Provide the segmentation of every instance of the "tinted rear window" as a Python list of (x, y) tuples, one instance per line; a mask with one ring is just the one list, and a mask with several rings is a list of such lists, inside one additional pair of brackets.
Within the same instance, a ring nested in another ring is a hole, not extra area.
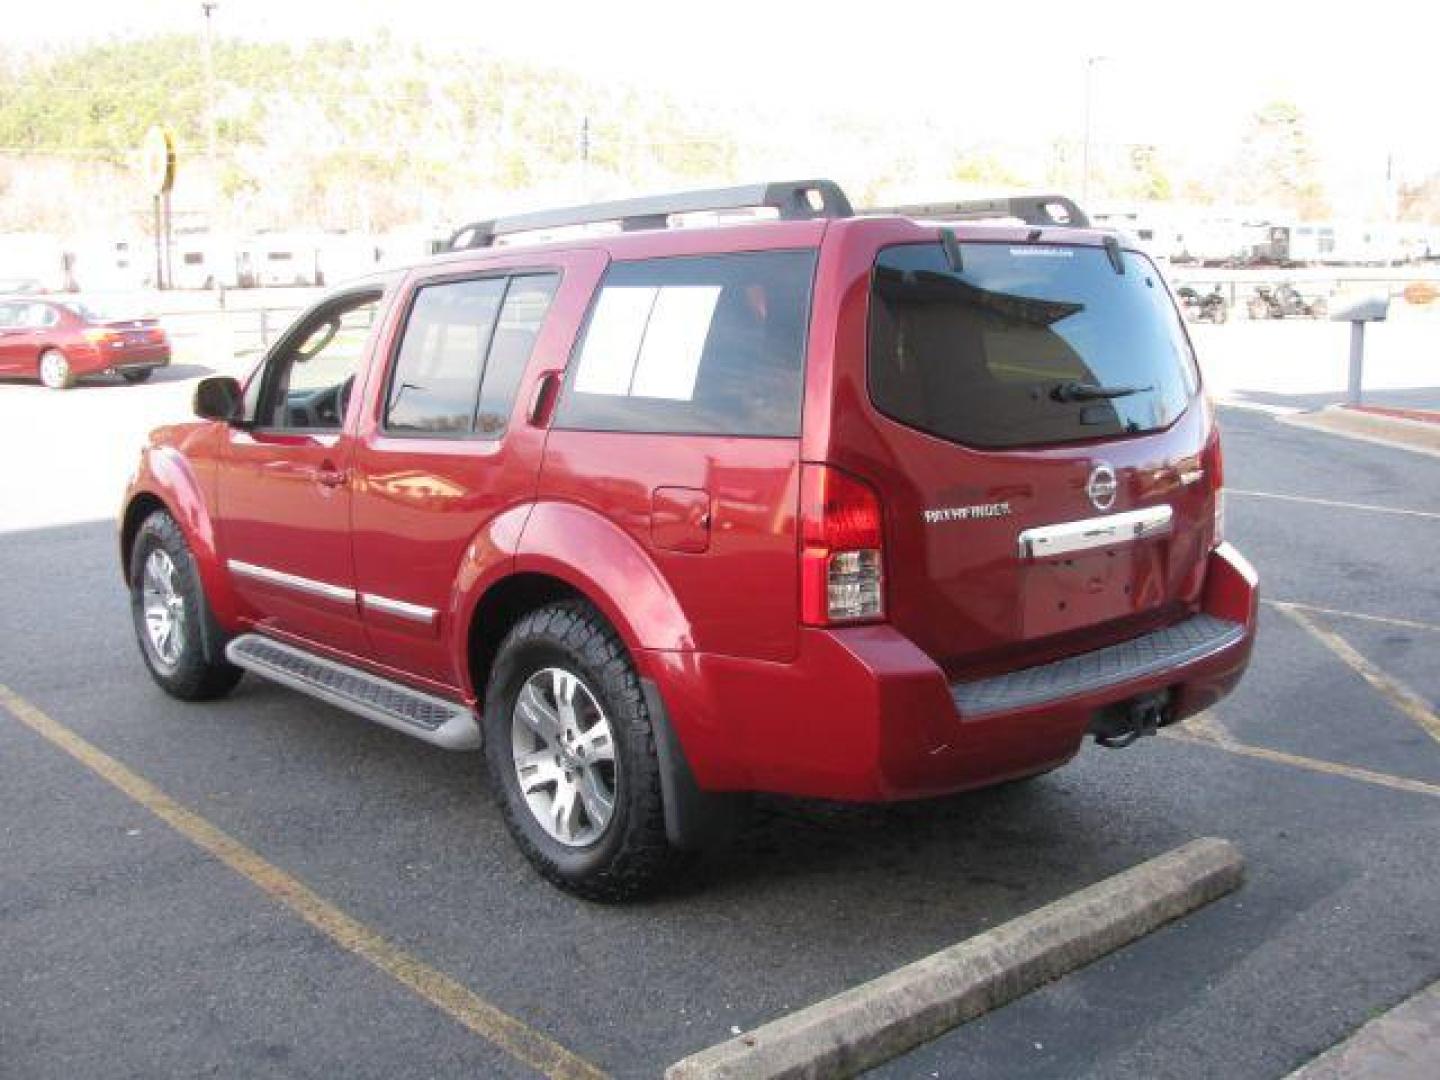
[(669, 258), (618, 263), (609, 270), (593, 306), (557, 414), (557, 427), (574, 429), (794, 437), (799, 431), (807, 318), (814, 263), (814, 251), (776, 251), (714, 256)]
[[(1167, 427), (1182, 413), (1198, 388), (1193, 358), (1175, 309), (1153, 265), (1144, 256), (1122, 251), (1125, 274), (1116, 274), (1103, 248), (979, 243), (960, 244), (962, 271), (952, 270), (939, 243), (890, 247), (880, 253), (874, 270), (870, 319), (869, 388), (875, 407), (899, 422), (952, 441), (985, 448), (1032, 446), (1147, 432)], [(1096, 390), (1120, 394), (1109, 398), (1096, 398)]]

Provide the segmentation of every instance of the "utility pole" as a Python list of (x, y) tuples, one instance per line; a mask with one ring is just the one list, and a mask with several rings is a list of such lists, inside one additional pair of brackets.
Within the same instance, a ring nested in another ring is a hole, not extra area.
[(591, 136), (590, 131), (590, 119), (587, 115), (583, 117), (580, 138), (580, 146), (582, 201), (589, 201), (589, 169)]
[(1085, 59), (1084, 88), (1084, 105), (1082, 159), (1081, 206), (1088, 214), (1089, 206), (1090, 153), (1092, 126), (1093, 69), (1095, 65), (1110, 59), (1104, 56), (1092, 56)]
[(219, 4), (213, 0), (206, 0), (200, 4), (205, 21), (203, 52), (206, 102), (207, 153), (212, 193), (212, 217), (215, 203), (218, 203), (219, 180), (217, 154), (217, 132), (213, 62), (212, 17)]

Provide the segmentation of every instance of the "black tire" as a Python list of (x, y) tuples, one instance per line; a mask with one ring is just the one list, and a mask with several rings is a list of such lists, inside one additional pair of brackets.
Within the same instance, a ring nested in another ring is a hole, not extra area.
[(43, 351), (37, 361), (37, 375), (44, 386), (50, 389), (59, 390), (70, 389), (75, 385), (76, 377), (63, 351), (57, 348), (50, 348)]
[[(655, 892), (683, 859), (667, 841), (654, 729), (637, 673), (620, 638), (606, 620), (586, 602), (569, 600), (537, 609), (521, 618), (499, 646), (485, 695), (485, 758), (494, 793), (516, 843), (542, 876), (559, 887), (585, 899), (614, 902)], [(568, 846), (545, 831), (522, 793), (513, 751), (512, 722), (518, 696), (531, 676), (547, 668), (561, 668), (578, 678), (602, 710), (612, 729), (614, 749), (614, 811), (601, 833), (585, 847)]]
[(122, 370), (120, 373), (122, 378), (129, 384), (139, 384), (148, 381), (153, 373), (153, 369), (145, 368), (147, 369), (129, 370)]
[[(155, 511), (143, 522), (135, 539), (129, 569), (132, 621), (143, 659), (153, 679), (166, 693), (185, 701), (215, 700), (229, 693), (243, 676), (243, 670), (218, 657), (207, 656), (206, 639), (208, 633), (215, 651), (219, 652), (218, 631), (206, 600), (195, 563), (177, 522), (165, 511)], [(146, 626), (144, 583), (147, 562), (156, 550), (165, 552), (174, 568), (175, 588), (183, 605), (184, 617), (180, 624), (178, 656), (169, 662), (159, 654)]]

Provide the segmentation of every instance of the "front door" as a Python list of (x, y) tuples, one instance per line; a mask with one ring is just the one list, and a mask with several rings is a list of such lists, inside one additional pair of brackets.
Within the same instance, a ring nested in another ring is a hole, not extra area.
[(377, 286), (336, 297), (308, 314), (276, 345), (246, 398), (253, 398), (253, 418), (247, 426), (230, 428), (219, 486), (221, 542), (236, 591), (257, 610), (259, 624), (267, 630), (349, 653), (363, 653), (350, 543), (352, 437), (345, 430), (345, 418), (362, 377), (372, 329), (380, 305), (381, 291)]
[(447, 623), (463, 614), (451, 608), (463, 573), (482, 572), (492, 560), (510, 557), (503, 538), (488, 538), (487, 527), (506, 511), (522, 509), (534, 496), (546, 432), (530, 423), (530, 407), (545, 373), (563, 371), (578, 325), (607, 258), (596, 251), (483, 257), (470, 266), (434, 267), (411, 279), (395, 307), (402, 313), (385, 348), (385, 377), (374, 379), (356, 423), (353, 512), (356, 583), (371, 656), (379, 662), (453, 688), (462, 684), (445, 644), (454, 634)]

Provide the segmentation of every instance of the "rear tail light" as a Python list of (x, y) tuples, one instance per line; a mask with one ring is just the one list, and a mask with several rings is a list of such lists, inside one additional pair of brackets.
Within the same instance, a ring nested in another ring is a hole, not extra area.
[(117, 348), (123, 345), (123, 336), (109, 330), (95, 328), (84, 330), (84, 336), (91, 344), (98, 348), (113, 347)]
[(800, 498), (802, 605), (802, 622), (817, 626), (874, 621), (884, 618), (882, 516), (879, 498), (868, 485), (828, 465), (802, 465)]
[(1218, 431), (1212, 428), (1209, 440), (1204, 451), (1204, 467), (1213, 500), (1212, 546), (1217, 546), (1225, 540), (1225, 507), (1223, 457)]

